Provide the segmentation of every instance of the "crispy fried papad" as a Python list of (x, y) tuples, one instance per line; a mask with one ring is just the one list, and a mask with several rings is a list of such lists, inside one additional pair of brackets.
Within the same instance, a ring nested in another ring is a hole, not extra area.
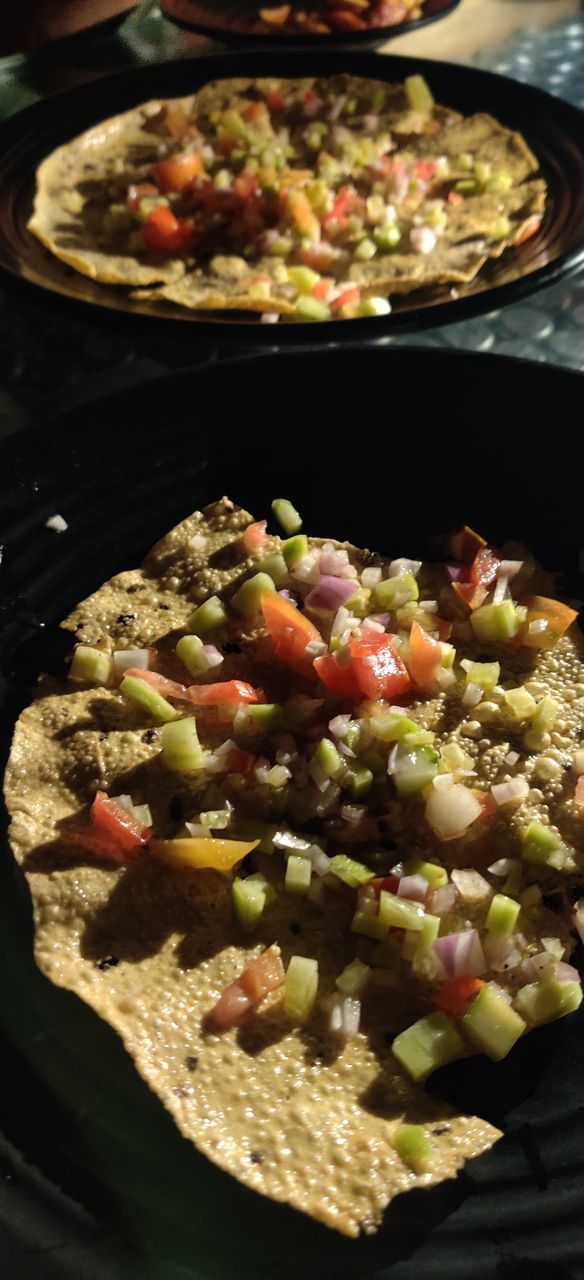
[[(136, 297), (198, 310), (244, 310), (289, 315), (295, 311), (295, 296), (286, 277), (286, 265), (305, 262), (305, 250), (318, 249), (319, 237), (336, 236), (335, 222), (324, 223), (313, 244), (310, 229), (289, 251), (273, 250), (266, 241), (282, 214), (269, 183), (306, 194), (321, 180), (320, 155), (309, 144), (310, 130), (319, 120), (298, 110), (307, 95), (313, 95), (330, 110), (336, 101), (357, 104), (352, 116), (323, 125), (322, 151), (340, 149), (341, 161), (331, 185), (333, 196), (351, 184), (357, 198), (382, 190), (402, 230), (401, 242), (389, 252), (381, 248), (370, 261), (354, 260), (355, 243), (349, 239), (321, 269), (333, 283), (351, 282), (360, 288), (362, 297), (409, 293), (418, 289), (472, 281), (489, 258), (499, 257), (509, 246), (521, 241), (538, 226), (545, 206), (546, 183), (538, 175), (539, 164), (522, 137), (483, 112), (466, 118), (437, 104), (429, 114), (411, 108), (402, 87), (341, 74), (327, 79), (275, 80), (233, 79), (211, 83), (189, 97), (145, 104), (97, 125), (49, 155), (39, 168), (30, 229), (55, 256), (82, 273), (104, 283), (138, 288)], [(267, 213), (258, 215), (241, 205), (244, 221), (234, 239), (224, 218), (233, 198), (230, 189), (215, 193), (214, 202), (187, 194), (184, 216), (193, 215), (198, 228), (195, 242), (169, 258), (145, 248), (140, 222), (123, 213), (129, 184), (152, 183), (154, 166), (165, 151), (215, 146), (215, 156), (197, 182), (212, 190), (223, 174), (216, 166), (231, 164), (230, 155), (217, 157), (217, 121), (239, 107), (243, 112), (260, 99), (281, 90), (294, 103), (285, 117), (291, 154), (275, 177), (263, 177)], [(445, 189), (438, 183), (427, 194), (444, 202), (444, 220), (433, 249), (411, 249), (409, 231), (423, 221), (411, 183), (395, 188), (381, 170), (374, 188), (370, 161), (358, 152), (359, 144), (376, 147), (384, 160), (404, 159), (404, 164), (452, 163)], [(480, 184), (460, 198), (455, 189), (455, 178), (469, 177), (461, 163), (484, 174), (504, 175), (508, 185), (494, 191)], [(368, 104), (377, 90), (384, 95), (384, 106), (372, 116)]]
[[(140, 1073), (172, 1114), (181, 1132), (222, 1168), (262, 1194), (293, 1206), (348, 1235), (375, 1229), (388, 1202), (399, 1192), (451, 1178), (465, 1161), (490, 1147), (499, 1131), (478, 1117), (460, 1115), (413, 1084), (390, 1056), (390, 1037), (411, 1019), (411, 991), (373, 987), (367, 1006), (367, 1033), (341, 1046), (316, 1019), (305, 1030), (292, 1027), (282, 1012), (279, 992), (268, 998), (246, 1026), (220, 1035), (205, 1033), (202, 1021), (224, 988), (263, 945), (278, 941), (285, 961), (296, 950), (318, 958), (323, 982), (330, 985), (352, 953), (347, 906), (340, 900), (325, 921), (318, 908), (281, 893), (252, 943), (243, 942), (231, 916), (228, 880), (213, 871), (179, 871), (145, 858), (134, 868), (101, 866), (66, 841), (97, 789), (128, 790), (147, 796), (158, 832), (175, 832), (174, 806), (187, 803), (188, 785), (161, 765), (157, 732), (145, 727), (144, 717), (114, 690), (72, 689), (44, 680), (37, 699), (18, 721), (5, 782), (13, 851), (29, 882), (34, 908), (36, 961), (50, 980), (77, 993), (120, 1034)], [(159, 642), (182, 626), (194, 602), (233, 583), (249, 565), (237, 552), (239, 534), (251, 517), (225, 500), (183, 522), (153, 549), (141, 569), (118, 575), (75, 610), (65, 624), (80, 639), (129, 646)], [(417, 1176), (400, 1160), (391, 1144), (391, 1134), (402, 1118), (427, 1125), (434, 1153), (426, 1171)], [(233, 656), (234, 670), (250, 678), (252, 671)], [(263, 858), (269, 876), (276, 877), (274, 859)]]

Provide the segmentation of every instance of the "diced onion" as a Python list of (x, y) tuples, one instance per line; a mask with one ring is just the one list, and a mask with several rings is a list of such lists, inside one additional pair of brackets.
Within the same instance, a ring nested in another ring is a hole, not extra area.
[(67, 522), (62, 515), (57, 513), (49, 517), (45, 522), (45, 527), (58, 533), (66, 531), (69, 527)]
[(423, 876), (414, 874), (412, 875), (405, 875), (400, 878), (397, 890), (397, 895), (413, 901), (424, 903), (428, 892), (428, 882)]
[(580, 975), (575, 967), (563, 961), (561, 961), (556, 963), (554, 970), (554, 976), (558, 982), (580, 981)]
[(504, 763), (505, 763), (512, 767), (516, 764), (519, 759), (519, 753), (515, 751), (509, 751), (504, 758)]
[(336, 613), (355, 592), (353, 583), (344, 578), (325, 575), (320, 578), (319, 582), (315, 585), (307, 596), (305, 602), (306, 608)]
[(492, 979), (487, 985), (496, 997), (502, 1000), (506, 1005), (511, 1005), (512, 1001), (512, 997), (510, 993), (503, 988)]
[(445, 977), (455, 977), (464, 975), (475, 976), (480, 976), (487, 971), (487, 964), (477, 929), (472, 928), (463, 931), (437, 938), (432, 945), (433, 952), (442, 967)]
[(445, 791), (432, 788), (426, 803), (426, 818), (438, 838), (445, 841), (459, 837), (475, 822), (482, 812), (480, 803), (470, 790), (462, 784), (455, 783)]
[(456, 902), (456, 887), (452, 884), (447, 884), (434, 890), (431, 896), (429, 909), (432, 914), (441, 917), (447, 914), (453, 910)]
[(331, 860), (325, 852), (317, 845), (313, 844), (309, 848), (306, 855), (311, 861), (313, 869), (318, 877), (322, 877), (329, 873), (331, 864)]
[(511, 803), (517, 803), (526, 798), (529, 792), (529, 785), (526, 778), (522, 776), (518, 776), (508, 781), (491, 786), (491, 793), (497, 805), (502, 806)]
[(507, 858), (502, 858), (497, 860), (487, 868), (489, 873), (497, 877), (506, 878), (510, 873), (518, 864), (518, 860)]
[(453, 773), (438, 773), (432, 781), (432, 784), (435, 789), (439, 791), (447, 791), (453, 786), (455, 781)]
[(471, 903), (483, 902), (491, 897), (493, 893), (492, 887), (479, 872), (473, 869), (453, 869), (451, 873), (451, 879), (462, 900)]
[(347, 713), (345, 714), (339, 714), (330, 721), (328, 727), (332, 736), (338, 739), (344, 738), (351, 722), (351, 715)]
[(318, 563), (319, 571), (320, 575), (341, 575), (343, 571), (349, 563), (349, 557), (347, 552), (343, 549), (338, 549), (328, 542), (322, 549)]
[(331, 1032), (339, 1034), (345, 1038), (350, 1038), (356, 1035), (359, 1030), (361, 1010), (361, 1002), (353, 997), (334, 995), (331, 1000), (329, 1020), (329, 1028)]
[(279, 849), (290, 850), (302, 852), (310, 850), (310, 841), (303, 837), (298, 836), (286, 828), (283, 828), (276, 831), (272, 839), (275, 847)]
[(189, 538), (188, 545), (193, 551), (201, 552), (205, 550), (207, 546), (207, 538), (202, 533), (198, 533)]
[(485, 939), (484, 946), (485, 955), (489, 965), (495, 972), (504, 972), (516, 968), (521, 959), (521, 954), (516, 945), (513, 937), (502, 937), (489, 933)]
[(207, 666), (209, 670), (222, 664), (225, 659), (219, 650), (215, 645), (207, 644), (209, 645), (203, 645), (200, 656), (205, 658)]
[(497, 578), (503, 578), (509, 581), (513, 579), (519, 572), (522, 569), (524, 562), (520, 560), (501, 560), (497, 572)]
[(150, 649), (144, 649), (130, 649), (114, 651), (113, 656), (113, 663), (114, 673), (117, 678), (121, 678), (126, 670), (131, 669), (149, 669)]
[(481, 686), (471, 681), (466, 687), (462, 699), (463, 705), (471, 708), (477, 705), (482, 699), (484, 691)]
[(323, 641), (313, 640), (308, 642), (305, 648), (305, 651), (308, 656), (312, 658), (323, 656), (327, 651), (327, 646)]
[(382, 569), (378, 565), (363, 569), (361, 576), (361, 581), (364, 588), (369, 589), (373, 588), (381, 581), (382, 575)]
[(493, 595), (493, 603), (499, 603), (506, 599), (509, 594), (509, 579), (506, 577), (498, 576)]
[(124, 794), (119, 796), (113, 797), (118, 805), (124, 809), (142, 825), (150, 828), (153, 824), (152, 814), (149, 805), (145, 804), (138, 805), (134, 804), (131, 795)]
[(407, 574), (411, 574), (416, 577), (421, 567), (422, 562), (402, 557), (392, 561), (390, 564), (388, 574), (389, 577), (399, 577)]
[(185, 827), (189, 835), (195, 838), (212, 838), (212, 834), (210, 828), (202, 824), (198, 823), (185, 822)]
[(343, 805), (341, 809), (341, 817), (344, 821), (355, 825), (363, 821), (368, 815), (367, 807), (363, 805)]

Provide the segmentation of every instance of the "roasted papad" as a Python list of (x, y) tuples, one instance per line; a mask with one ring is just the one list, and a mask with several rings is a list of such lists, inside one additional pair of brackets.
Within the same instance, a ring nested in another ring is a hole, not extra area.
[[(495, 1142), (500, 1132), (480, 1117), (459, 1114), (413, 1081), (391, 1053), (392, 1038), (433, 1007), (426, 982), (373, 967), (362, 1001), (361, 1031), (346, 1041), (331, 1032), (326, 1009), (338, 975), (357, 953), (368, 961), (373, 941), (350, 932), (355, 897), (341, 885), (323, 904), (283, 891), (282, 853), (253, 853), (246, 869), (262, 873), (278, 893), (249, 938), (233, 919), (229, 877), (212, 870), (176, 869), (147, 854), (125, 867), (105, 863), (78, 839), (95, 793), (130, 794), (135, 803), (150, 805), (153, 831), (163, 840), (178, 837), (202, 804), (209, 778), (170, 771), (161, 756), (159, 728), (115, 687), (93, 687), (41, 678), (38, 696), (17, 722), (5, 783), (12, 850), (29, 883), (34, 908), (36, 961), (50, 980), (77, 993), (118, 1032), (141, 1074), (171, 1113), (182, 1134), (221, 1167), (264, 1195), (289, 1204), (349, 1236), (376, 1230), (388, 1202), (401, 1191), (440, 1182)], [(74, 610), (62, 625), (82, 644), (107, 652), (151, 646), (159, 667), (176, 676), (175, 646), (194, 608), (216, 593), (225, 600), (283, 544), (269, 535), (255, 554), (242, 550), (242, 534), (253, 518), (225, 499), (186, 519), (158, 543), (139, 569), (118, 574)], [(513, 851), (533, 816), (557, 825), (574, 871), (582, 854), (581, 821), (561, 770), (544, 779), (539, 752), (523, 760), (531, 786), (526, 802), (510, 814), (501, 808), (489, 837), (482, 830), (443, 844), (412, 804), (389, 805), (387, 825), (356, 839), (335, 828), (336, 811), (320, 824), (334, 848), (367, 860), (366, 848), (384, 849), (388, 868), (401, 857), (424, 857), (445, 865), (486, 867), (496, 857)], [(253, 958), (276, 944), (285, 963), (298, 954), (319, 960), (319, 1003), (304, 1026), (293, 1025), (276, 990), (237, 1027), (219, 1033), (206, 1022), (220, 995)], [(436, 731), (435, 744), (461, 742), (473, 761), (477, 784), (486, 788), (506, 774), (504, 758), (519, 742), (520, 730), (509, 721), (480, 728), (451, 689), (410, 703), (407, 713)], [(529, 656), (506, 650), (503, 681), (526, 674), (550, 687), (562, 704), (558, 730), (567, 746), (547, 749), (548, 762), (578, 744), (584, 685), (581, 641), (565, 636), (553, 650)], [(259, 622), (230, 614), (219, 679), (251, 681), (274, 703), (308, 686), (272, 657)], [(568, 959), (573, 943), (569, 910), (550, 912), (539, 894), (521, 909), (522, 955), (539, 956), (545, 937)], [(392, 1141), (403, 1122), (424, 1126), (432, 1150), (417, 1173), (398, 1155)], [(345, 545), (311, 538), (309, 552), (342, 548), (360, 573), (365, 565), (387, 568), (388, 562)], [(524, 979), (500, 966), (490, 977), (509, 1000)], [(217, 742), (217, 720), (203, 708), (196, 717), (203, 746)], [(458, 901), (457, 917), (470, 927), (484, 909), (471, 897)], [(556, 895), (567, 877), (551, 866), (541, 869)]]
[[(137, 297), (198, 310), (247, 310), (314, 320), (374, 313), (366, 300), (452, 283), (470, 283), (486, 261), (537, 231), (543, 213), (546, 189), (537, 160), (522, 137), (483, 112), (466, 118), (437, 104), (413, 107), (403, 86), (341, 75), (291, 80), (233, 79), (212, 83), (185, 98), (149, 102), (91, 128), (47, 157), (37, 171), (36, 194), (29, 228), (55, 256), (82, 273), (104, 283), (138, 288)], [(200, 168), (171, 191), (173, 170), (160, 177), (167, 160), (194, 158)], [(288, 268), (306, 267), (314, 276), (300, 282)]]

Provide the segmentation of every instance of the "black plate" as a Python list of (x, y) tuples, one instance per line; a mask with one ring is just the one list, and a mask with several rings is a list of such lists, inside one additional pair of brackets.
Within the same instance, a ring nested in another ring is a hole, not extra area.
[[(191, 510), (225, 492), (263, 516), (274, 493), (286, 492), (297, 501), (310, 531), (350, 538), (388, 553), (423, 554), (428, 535), (468, 520), (492, 539), (526, 537), (548, 566), (565, 568), (575, 589), (581, 533), (582, 436), (574, 431), (564, 453), (556, 423), (567, 414), (578, 424), (584, 411), (584, 380), (580, 375), (497, 358), (409, 348), (291, 355), (178, 374), (67, 414), (46, 427), (18, 434), (0, 449), (0, 540), (3, 544), (0, 651), (4, 705), (0, 719), (1, 771), (15, 715), (27, 701), (39, 668), (60, 673), (67, 640), (55, 625), (74, 603), (112, 573), (136, 563), (154, 539)], [(534, 1033), (498, 1066), (479, 1060), (437, 1074), (432, 1087), (505, 1128), (507, 1136), (451, 1183), (397, 1198), (377, 1236), (354, 1243), (244, 1189), (195, 1153), (139, 1078), (115, 1035), (77, 999), (51, 986), (33, 967), (29, 902), (5, 842), (0, 863), (0, 923), (3, 963), (0, 991), (0, 1176), (1, 1275), (27, 1280), (66, 1276), (89, 1280), (378, 1280), (574, 1280), (583, 1274), (584, 1024), (582, 1013)], [(70, 524), (62, 535), (45, 529), (46, 518), (58, 511)]]
[[(0, 282), (93, 322), (143, 329), (151, 336), (266, 346), (366, 340), (470, 317), (516, 300), (573, 272), (584, 259), (584, 117), (577, 109), (532, 87), (487, 72), (453, 64), (370, 54), (341, 55), (309, 52), (295, 53), (224, 55), (139, 68), (70, 91), (34, 105), (0, 124)], [(295, 324), (263, 325), (245, 313), (205, 314), (169, 306), (164, 313), (153, 313), (146, 301), (132, 300), (121, 288), (107, 287), (82, 276), (58, 261), (25, 229), (33, 196), (35, 170), (42, 158), (55, 147), (100, 120), (149, 98), (186, 94), (211, 79), (239, 75), (332, 74), (341, 70), (394, 82), (417, 70), (426, 76), (438, 100), (465, 112), (489, 110), (503, 123), (522, 132), (538, 155), (550, 192), (541, 231), (520, 248), (489, 264), (472, 284), (458, 289), (454, 298), (447, 288), (395, 301), (390, 316), (352, 321), (333, 321), (320, 325)]]
[[(161, 11), (165, 16), (184, 28), (222, 41), (225, 45), (234, 47), (251, 46), (274, 49), (289, 45), (312, 47), (325, 42), (328, 47), (349, 48), (374, 48), (400, 35), (411, 32), (445, 17), (458, 7), (460, 0), (426, 0), (421, 18), (388, 26), (348, 33), (335, 32), (325, 37), (317, 35), (289, 35), (251, 32), (249, 28), (262, 4), (262, 0), (214, 0), (161, 0)], [(309, 1), (305, 4), (296, 3), (295, 7), (310, 11), (318, 6)], [(272, 0), (265, 6), (270, 7)]]

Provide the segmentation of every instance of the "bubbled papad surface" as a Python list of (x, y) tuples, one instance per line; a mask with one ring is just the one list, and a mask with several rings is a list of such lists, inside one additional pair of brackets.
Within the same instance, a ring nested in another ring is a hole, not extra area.
[[(458, 1114), (406, 1078), (390, 1055), (390, 1036), (413, 1019), (409, 992), (375, 988), (366, 999), (363, 1019), (368, 1032), (341, 1046), (330, 1039), (316, 1017), (307, 1029), (294, 1028), (282, 1013), (279, 993), (269, 996), (246, 1026), (220, 1035), (205, 1034), (201, 1023), (223, 989), (264, 945), (279, 942), (285, 963), (293, 952), (317, 957), (322, 983), (328, 990), (355, 950), (348, 930), (350, 914), (343, 900), (325, 916), (313, 905), (281, 893), (251, 944), (243, 944), (230, 917), (229, 882), (214, 872), (180, 872), (147, 860), (134, 869), (99, 866), (62, 843), (62, 832), (85, 811), (97, 787), (148, 794), (156, 826), (163, 825), (170, 797), (181, 787), (158, 763), (159, 747), (137, 712), (113, 690), (69, 690), (45, 680), (36, 701), (24, 711), (16, 727), (5, 783), (14, 855), (27, 876), (33, 902), (36, 963), (53, 982), (77, 993), (120, 1034), (139, 1071), (172, 1115), (180, 1131), (213, 1161), (251, 1188), (301, 1210), (348, 1235), (375, 1230), (389, 1201), (401, 1191), (442, 1181), (497, 1140), (500, 1132), (480, 1118)], [(237, 579), (247, 565), (232, 553), (239, 533), (251, 517), (225, 500), (186, 520), (159, 543), (139, 570), (119, 575), (75, 610), (65, 625), (92, 642), (147, 644), (183, 624), (193, 602)], [(418, 1177), (401, 1162), (390, 1143), (394, 1127), (403, 1118), (429, 1126), (433, 1152), (427, 1171)], [(193, 551), (188, 542), (194, 534), (205, 537), (206, 546)], [(113, 958), (119, 963), (101, 969), (98, 962)]]

